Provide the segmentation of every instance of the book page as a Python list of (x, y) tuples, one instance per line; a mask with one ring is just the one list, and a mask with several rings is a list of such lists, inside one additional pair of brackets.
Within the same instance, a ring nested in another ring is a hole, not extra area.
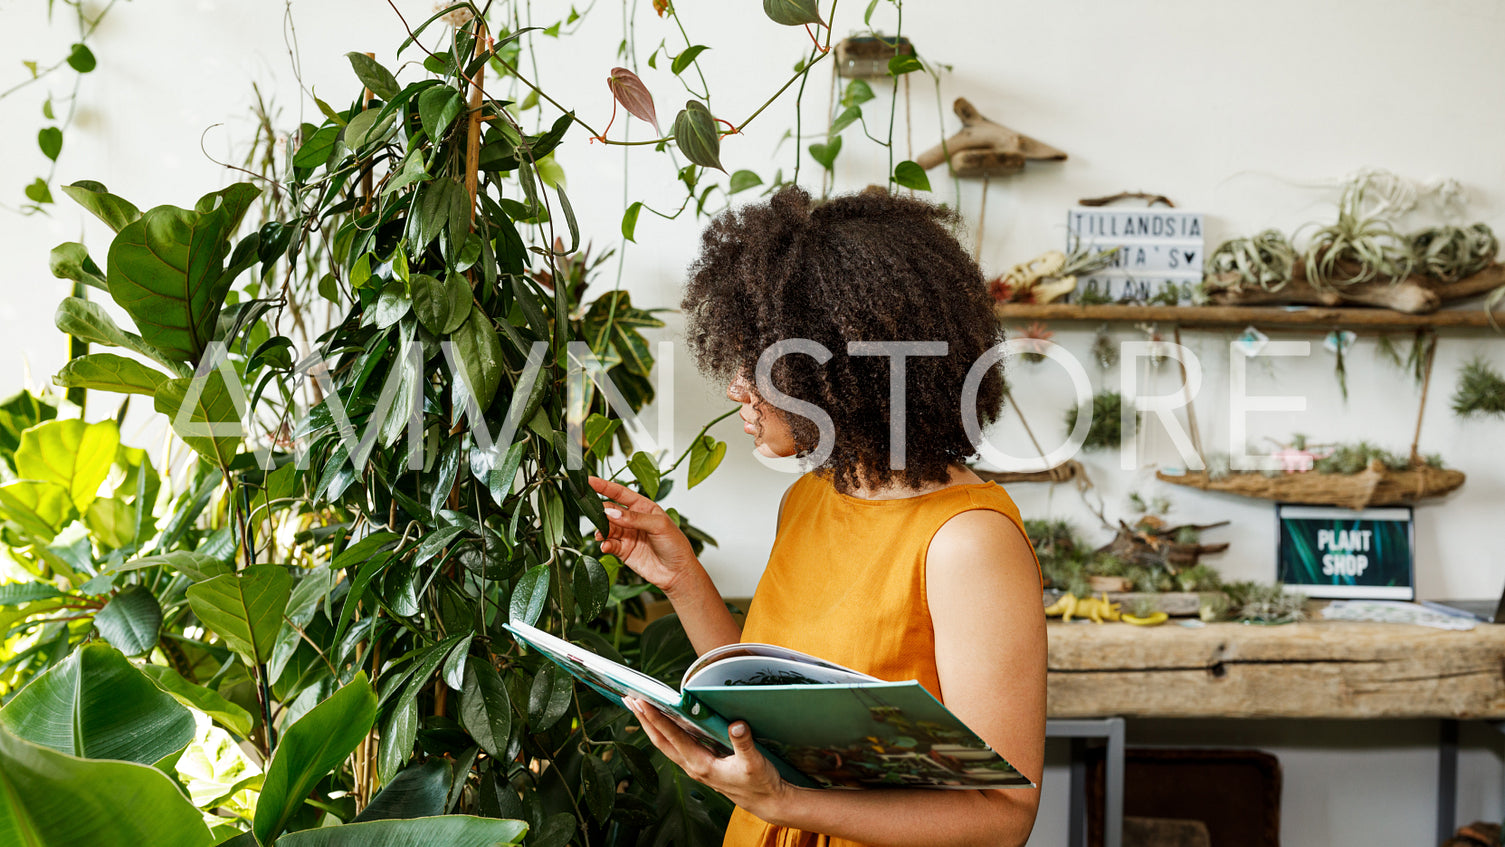
[(680, 705), (680, 694), (658, 680), (524, 623), (515, 621), (503, 625), (530, 646), (549, 656), (566, 670), (604, 693), (615, 696), (619, 701), (622, 697), (633, 695), (672, 707)]
[(697, 689), (710, 686), (732, 686), (850, 684), (874, 681), (871, 677), (853, 672), (783, 658), (757, 655), (735, 655), (721, 658), (698, 672), (686, 683), (685, 690)]
[[(708, 667), (723, 660), (736, 657), (767, 657), (816, 669), (821, 669), (847, 675), (843, 681), (879, 681), (873, 677), (825, 660), (794, 650), (774, 645), (758, 643), (734, 643), (711, 650), (699, 657), (687, 670), (682, 680), (681, 689), (687, 688), (692, 681), (704, 685), (696, 677)], [(724, 683), (718, 682), (709, 684), (719, 685)]]

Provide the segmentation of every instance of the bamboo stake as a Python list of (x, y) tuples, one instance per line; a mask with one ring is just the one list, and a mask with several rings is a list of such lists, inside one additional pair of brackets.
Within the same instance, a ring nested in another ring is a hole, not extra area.
[[(368, 160), (362, 167), (361, 184), (363, 200), (362, 209), (362, 214), (369, 213), (374, 191), (372, 165)], [(362, 110), (370, 108), (374, 96), (370, 88), (364, 88), (362, 98)], [(368, 52), (364, 54), (369, 58), (375, 59), (375, 52)]]
[[(1187, 378), (1187, 372), (1184, 362), (1178, 354), (1177, 361), (1181, 377), (1181, 390), (1191, 441), (1203, 468), (1207, 467), (1194, 406)], [(1182, 346), (1180, 325), (1176, 324), (1173, 333), (1174, 342), (1178, 347)]]
[[(477, 205), (478, 183), (478, 167), (480, 140), (485, 64), (481, 63), (472, 81), (469, 103), (469, 119), (465, 159), (466, 165), (466, 188), (470, 202), (469, 222), (473, 231)], [(484, 20), (475, 18), (476, 28), (475, 56), (481, 56), (488, 48), (489, 37), (486, 32)]]
[(980, 255), (983, 243), (987, 200), (990, 177), (986, 173), (982, 178), (982, 193), (978, 218), (974, 254), (974, 261), (980, 264)]
[[(1411, 447), (1410, 458), (1413, 465), (1420, 463), (1419, 446), (1423, 419), (1437, 343), (1437, 337), (1433, 335), (1424, 353), (1423, 378), (1417, 416), (1416, 426)], [(1418, 343), (1422, 343), (1421, 338), (1423, 333), (1418, 331)]]

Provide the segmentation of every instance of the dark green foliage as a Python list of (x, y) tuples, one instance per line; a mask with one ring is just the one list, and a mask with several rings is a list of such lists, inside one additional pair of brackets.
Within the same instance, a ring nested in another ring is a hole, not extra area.
[(1465, 364), (1461, 371), (1452, 399), (1452, 408), (1455, 414), (1462, 417), (1505, 416), (1505, 378), (1480, 356)]
[[(1108, 391), (1100, 391), (1092, 397), (1091, 424), (1082, 448), (1090, 451), (1108, 449), (1116, 449), (1120, 446), (1122, 435), (1122, 397), (1118, 392)], [(1068, 433), (1077, 426), (1078, 410), (1076, 406), (1072, 406), (1067, 412), (1065, 419)]]

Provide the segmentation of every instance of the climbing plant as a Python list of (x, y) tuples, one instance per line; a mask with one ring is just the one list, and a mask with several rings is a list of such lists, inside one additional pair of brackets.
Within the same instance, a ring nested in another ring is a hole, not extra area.
[[(781, 178), (721, 169), (721, 145), (797, 84), (826, 56), (835, 2), (823, 14), (812, 0), (765, 0), (774, 24), (809, 29), (813, 47), (795, 72), (772, 81), (769, 101), (738, 124), (716, 117), (697, 67), (707, 48), (691, 41), (670, 2), (654, 3), (685, 45), (654, 49), (693, 92), (666, 132), (640, 143), (598, 132), (522, 70), (532, 37), (567, 37), (578, 15), (536, 27), (525, 4), (453, 4), (408, 28), (390, 63), (352, 52), (349, 98), (316, 103), (324, 120), (296, 128), (280, 153), (264, 108), (251, 180), (211, 192), (186, 207), (140, 208), (94, 181), (62, 189), (115, 233), (103, 251), (68, 242), (52, 251), (53, 273), (118, 305), (128, 324), (83, 295), (64, 299), (55, 320), (67, 337), (84, 343), (54, 380), (69, 391), (124, 398), (116, 419), (86, 424), (74, 404), (23, 392), (0, 406), (0, 535), (22, 577), (0, 585), (0, 838), (26, 831), (37, 844), (610, 844), (715, 842), (730, 806), (658, 755), (622, 711), (514, 643), (501, 624), (524, 619), (673, 682), (694, 653), (673, 615), (643, 624), (651, 588), (593, 541), (606, 518), (587, 476), (618, 476), (658, 500), (713, 473), (726, 448), (703, 427), (684, 449), (671, 452), (631, 420), (655, 396), (653, 349), (644, 333), (662, 325), (656, 313), (602, 280), (609, 254), (586, 250), (554, 152), (590, 140), (655, 149), (672, 160), (687, 195), (678, 213)], [(187, 445), (157, 458), (120, 437), (128, 407), (148, 404)], [(654, 98), (633, 70), (618, 67), (603, 96), (657, 130)], [(684, 516), (669, 510), (697, 548), (713, 542)], [(642, 204), (627, 203), (621, 233), (632, 241)]]

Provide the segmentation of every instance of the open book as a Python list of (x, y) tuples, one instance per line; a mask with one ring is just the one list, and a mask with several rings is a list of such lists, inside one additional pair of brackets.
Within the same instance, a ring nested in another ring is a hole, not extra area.
[(809, 787), (856, 788), (875, 787), (994, 788), (1032, 786), (1031, 782), (991, 749), (917, 681), (888, 682), (789, 649), (765, 644), (730, 644), (705, 653), (684, 673), (680, 692), (651, 677), (521, 622), (504, 625), (521, 641), (549, 657), (567, 671), (617, 703), (630, 694), (649, 703), (718, 755), (730, 755), (728, 724), (745, 719), (761, 752), (794, 784)]

